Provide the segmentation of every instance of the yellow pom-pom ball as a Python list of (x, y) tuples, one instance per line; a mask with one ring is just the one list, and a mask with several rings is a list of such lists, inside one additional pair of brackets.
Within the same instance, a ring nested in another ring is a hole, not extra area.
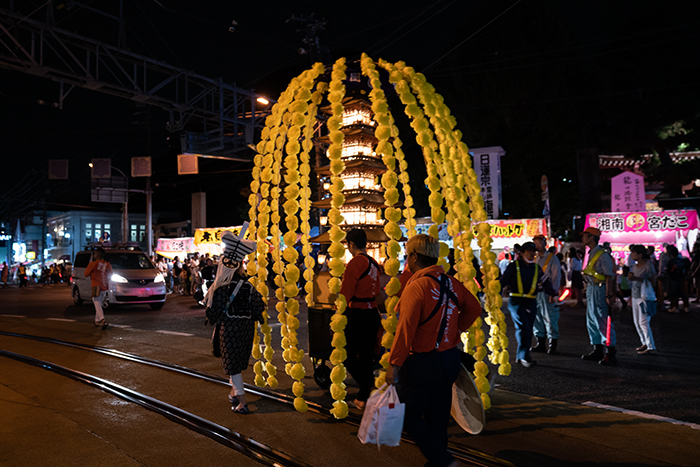
[(346, 369), (343, 364), (338, 364), (332, 369), (330, 378), (333, 383), (338, 384), (342, 383), (346, 378), (347, 374)]
[(384, 348), (389, 349), (390, 349), (393, 343), (394, 337), (394, 335), (389, 333), (385, 333), (382, 337), (381, 344)]
[(299, 381), (295, 381), (292, 387), (292, 391), (295, 397), (302, 397), (304, 392), (304, 385), (303, 383)]
[(331, 363), (335, 365), (341, 364), (345, 361), (347, 357), (347, 353), (345, 349), (334, 349), (331, 354), (330, 359)]
[(340, 290), (342, 282), (338, 277), (332, 277), (328, 282), (329, 292), (332, 294), (337, 294)]
[(484, 394), (482, 393), (481, 395), (482, 403), (485, 411), (491, 408), (491, 404), (490, 397), (489, 398), (488, 394)]
[(392, 277), (385, 289), (386, 293), (390, 296), (395, 295), (397, 294), (401, 287), (401, 283), (400, 282), (396, 277)]
[(275, 388), (279, 385), (278, 381), (275, 376), (269, 376), (267, 379), (267, 383), (271, 388)]
[(508, 376), (511, 372), (512, 369), (510, 363), (506, 363), (501, 365), (500, 365), (498, 370), (498, 374), (504, 376)]
[(375, 379), (375, 387), (379, 388), (383, 386), (385, 384), (386, 380), (386, 372), (382, 371)]
[(345, 269), (345, 266), (341, 264), (336, 266), (331, 266), (330, 271), (332, 276), (341, 277)]
[(477, 361), (481, 361), (482, 360), (486, 357), (487, 351), (485, 347), (483, 346), (479, 346), (476, 351), (474, 355), (474, 357)]
[(347, 393), (345, 389), (346, 385), (343, 383), (332, 383), (330, 389), (331, 395), (334, 400), (342, 400), (345, 398)]
[(375, 137), (380, 140), (388, 140), (391, 135), (391, 129), (389, 126), (379, 124), (375, 130)]
[(300, 363), (295, 363), (292, 368), (290, 372), (290, 376), (294, 379), (299, 381), (303, 379), (305, 375), (305, 371), (304, 366)]
[(285, 260), (289, 263), (295, 264), (298, 257), (298, 253), (294, 248), (290, 247), (289, 247), (284, 250), (282, 255)]
[(257, 374), (261, 374), (263, 370), (263, 363), (260, 361), (259, 361), (254, 364), (254, 372)]
[(439, 256), (442, 257), (447, 257), (449, 253), (450, 247), (444, 242), (440, 242), (440, 247)]
[(254, 345), (252, 349), (252, 355), (254, 359), (259, 360), (261, 357), (261, 350), (259, 345)]
[(294, 406), (297, 411), (302, 413), (308, 411), (308, 406), (304, 399), (300, 397), (298, 397), (294, 399)]
[(508, 363), (509, 361), (509, 352), (506, 350), (505, 350), (500, 353), (498, 362), (502, 365), (504, 365)]
[(385, 273), (389, 276), (396, 276), (398, 273), (400, 266), (400, 262), (399, 260), (394, 258), (390, 258), (385, 262), (384, 267)]
[(478, 390), (481, 394), (486, 394), (488, 393), (490, 389), (490, 385), (488, 381), (485, 377), (481, 376), (478, 376), (474, 381), (476, 386)]
[(255, 385), (259, 387), (264, 387), (266, 383), (266, 381), (264, 377), (260, 374), (257, 374), (254, 380)]
[(275, 376), (276, 374), (276, 368), (272, 363), (268, 362), (265, 365), (266, 370), (268, 374), (268, 375)]
[(478, 376), (485, 376), (488, 372), (488, 366), (482, 361), (477, 361), (474, 366), (474, 373)]
[(343, 315), (335, 314), (331, 319), (330, 327), (333, 332), (342, 332), (347, 324), (347, 317)]
[(273, 357), (274, 353), (274, 349), (272, 347), (268, 346), (265, 350), (264, 352), (264, 356), (266, 360), (271, 361)]
[[(314, 274), (314, 270), (310, 268), (304, 270), (303, 275), (304, 279), (307, 281), (307, 285), (308, 283), (313, 281)], [(310, 259), (314, 259), (310, 257), (306, 259)]]
[(333, 405), (334, 408), (330, 411), (336, 419), (343, 419), (347, 417), (348, 413), (348, 407), (346, 402), (341, 400), (342, 401), (336, 401)]
[(332, 346), (337, 349), (337, 348), (341, 348), (346, 346), (346, 339), (344, 333), (340, 332), (337, 332), (333, 334), (332, 342)]

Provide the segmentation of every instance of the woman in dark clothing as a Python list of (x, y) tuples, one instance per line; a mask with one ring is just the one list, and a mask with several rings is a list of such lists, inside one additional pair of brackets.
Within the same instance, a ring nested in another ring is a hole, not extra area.
[(243, 256), (253, 251), (255, 243), (251, 241), (241, 240), (227, 231), (222, 238), (226, 248), (214, 282), (205, 299), (207, 320), (216, 326), (213, 337), (214, 346), (220, 350), (224, 371), (229, 375), (232, 387), (229, 396), (234, 413), (248, 414), (249, 410), (247, 405), (243, 381), (241, 373), (249, 364), (257, 321), (262, 321), (265, 307), (261, 294), (248, 282), (243, 261)]

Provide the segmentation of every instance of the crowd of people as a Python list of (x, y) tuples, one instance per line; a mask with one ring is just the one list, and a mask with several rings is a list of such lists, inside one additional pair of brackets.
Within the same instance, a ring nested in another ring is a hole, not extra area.
[(219, 259), (217, 255), (211, 256), (207, 253), (201, 255), (195, 252), (191, 257), (184, 256), (181, 260), (179, 256), (175, 256), (172, 260), (161, 256), (156, 257), (151, 257), (159, 271), (162, 273), (166, 280), (166, 287), (169, 293), (175, 293), (180, 295), (195, 296), (204, 296), (203, 285), (208, 281), (214, 281)]
[[(569, 247), (566, 258), (554, 247), (546, 248), (546, 238), (541, 235), (535, 236), (531, 242), (504, 249), (498, 257), (504, 296), (509, 296), (509, 308), (516, 332), (517, 350), (515, 361), (528, 368), (537, 363), (531, 357), (530, 352), (556, 353), (559, 336), (558, 324), (560, 301), (555, 292), (564, 297), (566, 287), (571, 292), (572, 307), (586, 307), (587, 330), (593, 350), (581, 357), (585, 360), (597, 361), (601, 365), (616, 365), (616, 340), (613, 312), (616, 308), (630, 309), (641, 344), (635, 349), (639, 355), (657, 355), (657, 350), (650, 324), (652, 316), (658, 311), (677, 313), (689, 311), (690, 296), (695, 296), (695, 303), (700, 302), (700, 241), (694, 245), (688, 257), (680, 253), (675, 245), (663, 243), (663, 250), (657, 257), (654, 246), (629, 245), (629, 255), (615, 263), (609, 244), (599, 245), (601, 231), (590, 226), (582, 234), (583, 249)], [(585, 267), (583, 253), (588, 249)], [(531, 345), (533, 336), (536, 342)]]

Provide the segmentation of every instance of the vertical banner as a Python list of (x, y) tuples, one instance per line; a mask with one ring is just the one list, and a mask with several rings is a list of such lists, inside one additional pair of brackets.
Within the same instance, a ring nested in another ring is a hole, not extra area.
[(502, 147), (499, 146), (495, 147), (475, 148), (470, 151), (473, 156), (473, 166), (477, 176), (477, 179), (481, 187), (481, 194), (484, 201), (484, 206), (489, 219), (497, 219), (501, 211), (502, 206), (501, 187), (501, 166), (500, 157), (506, 154)]
[(611, 178), (611, 212), (629, 212), (646, 211), (646, 206), (644, 180), (644, 176), (627, 171)]

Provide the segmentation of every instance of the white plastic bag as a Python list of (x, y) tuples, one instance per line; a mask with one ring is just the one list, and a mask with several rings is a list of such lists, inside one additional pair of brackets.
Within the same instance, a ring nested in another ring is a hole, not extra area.
[(395, 387), (391, 385), (382, 393), (381, 391), (387, 387), (386, 383), (380, 390), (371, 395), (367, 402), (358, 433), (358, 437), (363, 444), (371, 443), (375, 443), (379, 446), (383, 445), (388, 446), (398, 446), (400, 443), (405, 411), (405, 404), (400, 403)]
[(656, 295), (653, 287), (650, 281), (645, 279), (642, 284), (641, 291), (641, 298), (646, 301), (656, 301)]

